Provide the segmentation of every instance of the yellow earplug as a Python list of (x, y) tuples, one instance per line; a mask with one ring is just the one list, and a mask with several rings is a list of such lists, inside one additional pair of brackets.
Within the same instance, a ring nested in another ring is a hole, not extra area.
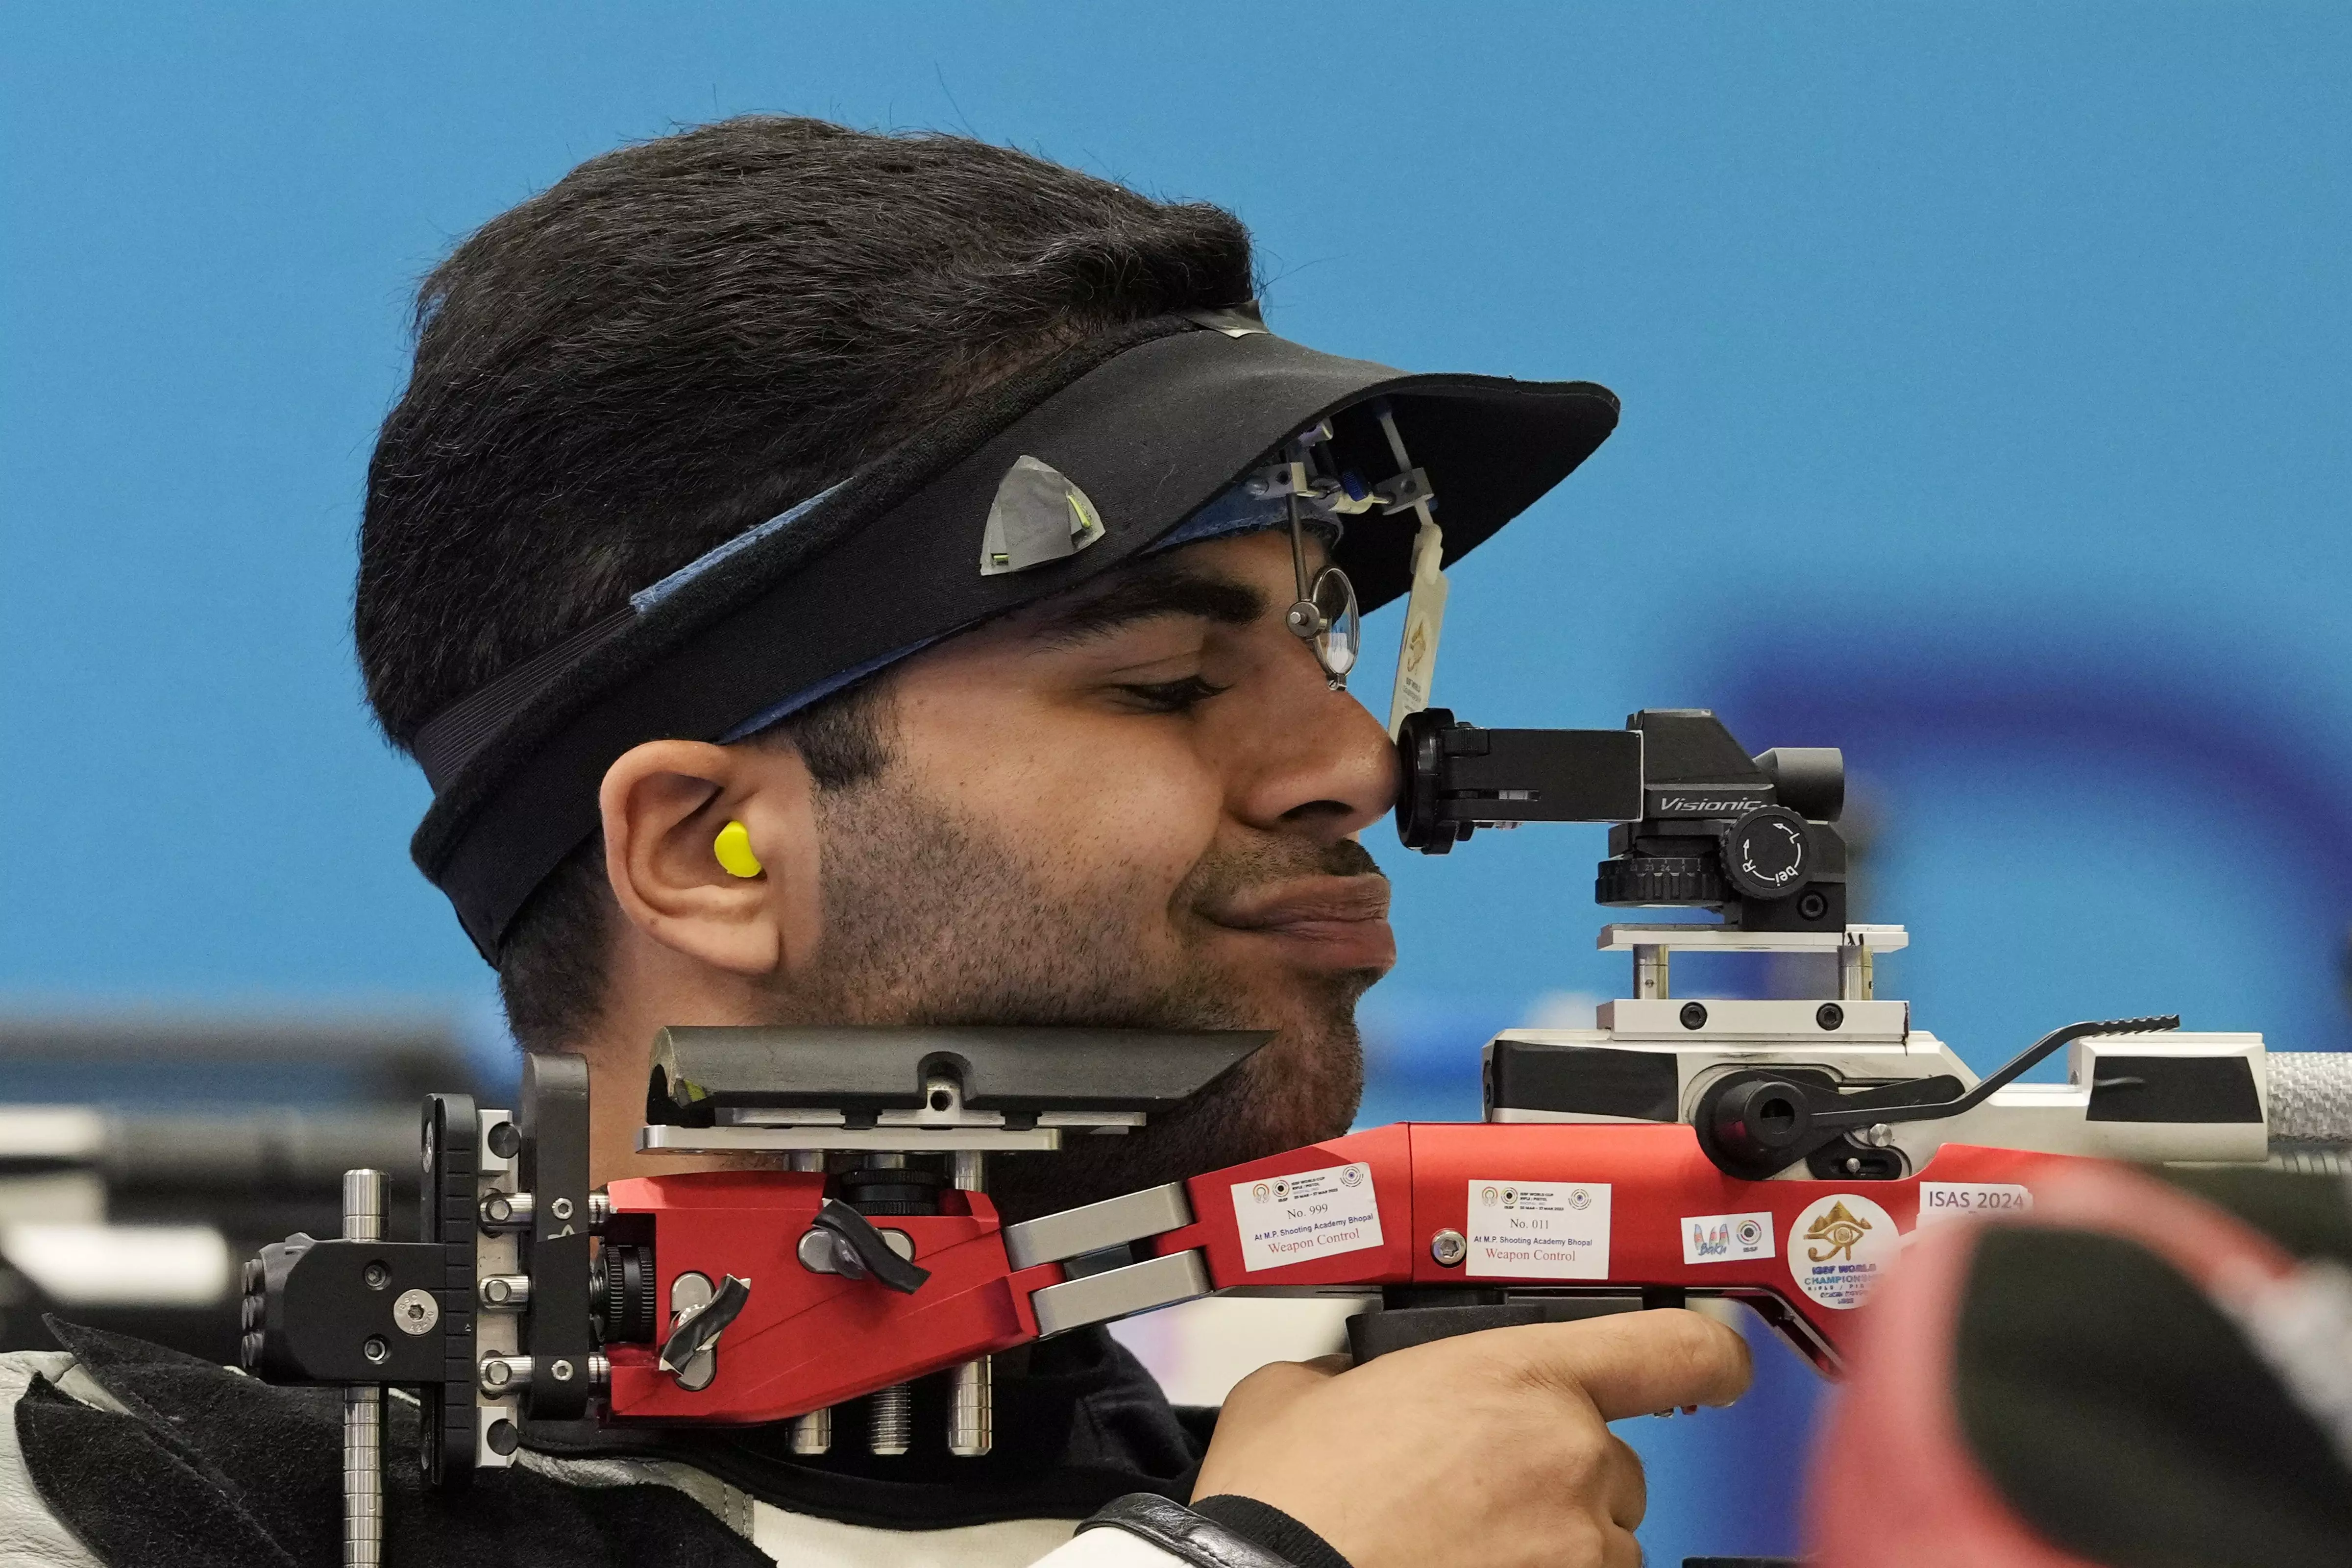
[(741, 821), (730, 820), (717, 835), (714, 843), (714, 856), (726, 871), (738, 878), (750, 879), (761, 876), (765, 868), (751, 847), (748, 832)]

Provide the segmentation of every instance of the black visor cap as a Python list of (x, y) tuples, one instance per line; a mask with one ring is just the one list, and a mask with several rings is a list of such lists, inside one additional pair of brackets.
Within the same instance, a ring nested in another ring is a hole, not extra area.
[[(808, 512), (639, 611), (623, 611), (509, 674), (462, 705), (461, 744), (418, 752), (437, 793), (411, 845), (415, 863), (451, 899), (469, 936), (491, 963), (516, 914), (541, 882), (598, 826), (597, 794), (604, 771), (632, 746), (662, 738), (715, 741), (793, 695), (897, 651), (1083, 585), (1134, 558), (1265, 461), (1280, 443), (1322, 418), (1335, 418), (1341, 462), (1377, 481), (1396, 468), (1368, 405), (1386, 398), (1413, 461), (1431, 475), (1449, 563), (1474, 548), (1571, 472), (1615, 427), (1618, 400), (1601, 385), (1404, 372), (1319, 353), (1258, 330), (1236, 333), (1171, 317), (1084, 347), (981, 397), (841, 486)], [(1107, 526), (1103, 539), (1066, 559), (1015, 574), (980, 574), (981, 533), (1000, 481), (1022, 456), (1047, 462), (1086, 491)], [(1351, 517), (1338, 553), (1368, 611), (1406, 591), (1413, 515)]]

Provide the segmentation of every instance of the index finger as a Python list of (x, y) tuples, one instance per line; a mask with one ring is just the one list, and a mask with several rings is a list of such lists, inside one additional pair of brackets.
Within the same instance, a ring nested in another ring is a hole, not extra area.
[(1747, 1389), (1752, 1377), (1751, 1355), (1744, 1340), (1728, 1327), (1685, 1309), (1659, 1309), (1617, 1313), (1571, 1322), (1514, 1327), (1465, 1338), (1490, 1340), (1518, 1363), (1520, 1373), (1533, 1380), (1574, 1387), (1591, 1399), (1604, 1421), (1687, 1405), (1728, 1404)]

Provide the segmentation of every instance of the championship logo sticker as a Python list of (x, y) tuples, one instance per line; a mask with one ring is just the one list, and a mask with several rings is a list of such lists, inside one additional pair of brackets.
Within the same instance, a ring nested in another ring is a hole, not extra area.
[(1471, 1181), (1467, 1188), (1467, 1254), (1464, 1271), (1469, 1276), (1556, 1279), (1598, 1279), (1609, 1277), (1611, 1184), (1600, 1183), (1535, 1184)]
[(1232, 1192), (1245, 1271), (1256, 1271), (1309, 1260), (1315, 1258), (1381, 1247), (1383, 1241), (1379, 1211), (1368, 1167), (1361, 1163), (1293, 1174), (1274, 1181), (1233, 1184)]
[(1833, 1194), (1816, 1200), (1799, 1214), (1790, 1228), (1788, 1262), (1794, 1283), (1811, 1300), (1834, 1310), (1859, 1307), (1878, 1273), (1899, 1254), (1902, 1239), (1891, 1216), (1875, 1202), (1855, 1194)]

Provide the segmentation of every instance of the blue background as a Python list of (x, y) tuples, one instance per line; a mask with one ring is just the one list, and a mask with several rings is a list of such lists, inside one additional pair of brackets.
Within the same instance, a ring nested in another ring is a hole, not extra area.
[[(619, 142), (745, 110), (809, 111), (870, 127), (966, 129), (1164, 195), (1223, 202), (1256, 230), (1278, 331), (1401, 365), (1599, 379), (1625, 398), (1624, 426), (1585, 470), (1459, 570), (1438, 697), (1479, 723), (1605, 725), (1638, 706), (1715, 705), (1749, 744), (1843, 744), (1873, 834), (1863, 913), (1915, 933), (1880, 984), (1982, 1068), (2065, 1018), (2168, 1010), (2301, 1048), (2347, 1044), (2341, 961), (2352, 901), (2352, 663), (2344, 654), (2350, 13), (2339, 5), (1281, 6), (9, 6), (0, 30), (0, 1004), (442, 1007), (491, 1031), (489, 980), (404, 850), (425, 792), (371, 731), (346, 643), (354, 523), (369, 442), (405, 374), (404, 318), (413, 280), (468, 228)], [(1475, 1114), (1475, 1048), (1489, 1031), (1622, 988), (1591, 943), (1597, 829), (1481, 837), (1444, 861), (1376, 847), (1397, 878), (1402, 963), (1366, 1005), (1378, 1075), (1368, 1115)], [(1635, 1433), (1653, 1462), (1652, 1557), (1786, 1546), (1806, 1376), (1776, 1351), (1750, 1408)]]

